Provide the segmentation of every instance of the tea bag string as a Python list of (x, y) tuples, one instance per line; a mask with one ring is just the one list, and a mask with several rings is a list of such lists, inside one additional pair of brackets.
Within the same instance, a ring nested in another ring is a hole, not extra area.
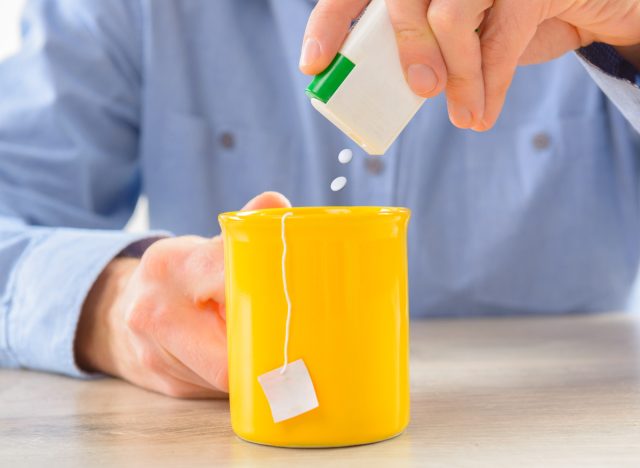
[(282, 257), (282, 278), (287, 307), (287, 315), (285, 329), (284, 354), (284, 363), (280, 372), (282, 374), (284, 374), (287, 368), (288, 362), (288, 348), (290, 332), (290, 326), (292, 306), (288, 290), (286, 274), (286, 264), (287, 246), (285, 232), (285, 219), (294, 214), (290, 212), (286, 212), (281, 219), (281, 237), (283, 246)]

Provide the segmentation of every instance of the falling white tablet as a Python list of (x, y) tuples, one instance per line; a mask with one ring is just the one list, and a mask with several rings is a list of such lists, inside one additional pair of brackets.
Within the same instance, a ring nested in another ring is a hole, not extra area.
[(342, 176), (338, 177), (337, 177), (332, 181), (330, 186), (331, 190), (335, 192), (340, 190), (344, 188), (347, 182), (347, 181), (346, 177)]
[(338, 156), (338, 158), (339, 162), (343, 164), (347, 164), (352, 160), (353, 154), (351, 150), (349, 149), (344, 149), (342, 150), (341, 150)]

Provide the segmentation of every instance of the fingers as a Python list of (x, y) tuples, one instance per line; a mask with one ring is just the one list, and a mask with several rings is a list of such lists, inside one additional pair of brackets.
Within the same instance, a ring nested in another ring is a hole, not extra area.
[[(519, 61), (528, 62), (537, 60), (534, 46), (528, 51), (527, 46), (536, 35), (537, 26), (544, 22), (547, 2), (539, 1), (523, 2), (519, 0), (386, 0), (389, 13), (396, 34), (402, 66), (411, 89), (420, 96), (431, 97), (446, 89), (449, 116), (452, 123), (458, 127), (482, 131), (493, 127), (502, 108), (509, 87)], [(320, 0), (310, 17), (305, 34), (300, 64), (303, 73), (316, 74), (322, 71), (332, 60), (346, 37), (351, 23), (367, 4), (367, 0)], [(548, 25), (563, 45), (558, 45), (548, 37), (544, 46), (546, 58), (552, 50), (561, 53), (568, 43), (577, 42), (572, 31)], [(481, 33), (476, 33), (482, 24)]]
[(473, 128), (480, 131), (486, 130), (492, 127), (495, 123), (503, 106), (507, 91), (510, 85), (517, 66), (528, 45), (535, 35), (537, 27), (542, 21), (545, 16), (540, 2), (522, 2), (518, 0), (502, 0), (496, 2), (482, 25), (481, 42), (481, 48), (484, 85), (485, 106), (482, 121), (475, 121)]
[(140, 354), (139, 359), (145, 364), (144, 381), (148, 383), (151, 388), (171, 396), (185, 398), (215, 398), (225, 396), (224, 392), (205, 380), (193, 371), (181, 361), (156, 343), (146, 340), (138, 352)]
[(159, 393), (176, 398), (195, 399), (214, 399), (226, 397), (226, 393), (208, 387), (204, 387), (175, 377), (166, 372), (161, 374), (155, 374), (148, 376), (141, 382), (138, 385)]
[(449, 116), (453, 124), (460, 128), (468, 128), (481, 120), (485, 104), (480, 41), (476, 31), (483, 19), (485, 10), (491, 6), (493, 0), (475, 0), (471, 1), (453, 0), (432, 0), (428, 12), (428, 21), (437, 38), (438, 43), (446, 65), (448, 75), (446, 88)]
[(162, 358), (165, 364), (163, 373), (166, 373), (179, 380), (206, 389), (220, 391), (210, 383), (192, 370), (179, 359), (163, 348), (157, 346), (157, 351)]
[[(224, 391), (228, 391), (227, 374), (226, 341), (226, 328), (222, 309), (222, 314), (191, 314), (182, 321), (179, 327), (174, 327), (158, 338), (168, 351), (187, 367), (215, 387)], [(224, 305), (224, 255), (222, 239), (218, 236), (209, 241), (197, 244), (194, 250), (185, 260), (183, 274), (175, 280), (182, 281), (183, 288), (192, 288), (196, 304), (212, 302), (218, 305)], [(251, 199), (242, 210), (252, 210), (292, 206), (287, 198), (277, 192), (266, 192)]]
[[(178, 269), (179, 273), (176, 279), (196, 304), (212, 307), (224, 317), (224, 308), (219, 307), (225, 303), (224, 290), (224, 249), (221, 237), (217, 236), (208, 241), (197, 245), (185, 260), (183, 267)], [(281, 194), (276, 192), (265, 192), (251, 199), (241, 210), (246, 211), (271, 208), (285, 208), (291, 206), (289, 200)], [(210, 301), (216, 303), (211, 305)]]
[(194, 247), (183, 260), (174, 272), (173, 279), (179, 290), (183, 292), (184, 296), (195, 305), (204, 308), (211, 307), (218, 311), (217, 305), (225, 303), (224, 290), (224, 249), (221, 237), (217, 236)]
[[(222, 395), (227, 392), (217, 388), (202, 378), (178, 360), (174, 358), (175, 362), (174, 366), (168, 366), (163, 376), (167, 375), (180, 382), (186, 384), (190, 387), (198, 389), (198, 394), (202, 397), (206, 396), (211, 397)], [(189, 397), (187, 394), (185, 397)]]
[[(396, 34), (401, 60), (407, 81), (414, 92), (424, 97), (431, 97), (442, 91), (446, 82), (446, 69), (436, 41), (427, 21), (427, 12), (428, 0), (387, 0), (388, 9)], [(369, 0), (320, 0), (310, 16), (305, 33), (300, 60), (300, 70), (308, 74), (317, 74), (324, 70), (335, 56), (345, 39), (353, 20), (357, 18), (367, 4)]]
[[(168, 376), (202, 387), (200, 379), (204, 380), (208, 386), (223, 391), (227, 391), (226, 325), (220, 314), (202, 310), (207, 305), (217, 306), (216, 301), (224, 301), (224, 285), (221, 247), (214, 249), (202, 248), (213, 243), (221, 246), (221, 239), (212, 240), (194, 237), (184, 237), (158, 241), (147, 250), (131, 280), (133, 297), (128, 300), (128, 306), (124, 314), (128, 337), (132, 337), (137, 349), (135, 359), (129, 356), (122, 360), (128, 362), (132, 361), (144, 371), (156, 376)], [(194, 301), (194, 292), (205, 283), (213, 283), (214, 292), (208, 290), (200, 303), (198, 298)], [(142, 379), (141, 385), (148, 386), (149, 379), (137, 376), (134, 372), (126, 372), (127, 378), (133, 380)], [(217, 258), (193, 254), (201, 251), (216, 252)], [(173, 394), (156, 386), (152, 387), (164, 393)], [(176, 360), (167, 359), (168, 355), (173, 356)]]
[(162, 347), (186, 366), (212, 386), (223, 391), (228, 391), (226, 328), (224, 320), (217, 314), (204, 313), (182, 312), (178, 311), (169, 311), (173, 316), (165, 319), (158, 324), (156, 335), (157, 342), (162, 343)]
[(423, 97), (432, 97), (444, 89), (447, 79), (447, 71), (437, 42), (427, 20), (428, 0), (386, 0), (390, 18), (394, 28), (401, 62), (408, 84), (415, 93)]
[(306, 74), (317, 74), (323, 71), (331, 62), (340, 48), (346, 37), (353, 20), (357, 18), (367, 4), (369, 0), (319, 0), (312, 12), (308, 21), (303, 40), (299, 66), (301, 71)]
[[(194, 236), (186, 236), (160, 240), (147, 249), (132, 277), (132, 294), (125, 312), (126, 336), (135, 336), (136, 350), (134, 359), (129, 356), (123, 360), (134, 366), (132, 372), (127, 365), (122, 365), (119, 374), (141, 385), (172, 396), (191, 397), (215, 397), (228, 390), (226, 335), (226, 326), (224, 318), (224, 264), (222, 239), (218, 236), (211, 239)], [(244, 208), (250, 210), (290, 206), (289, 202), (283, 195), (273, 192), (266, 192), (252, 199)], [(135, 372), (136, 365), (143, 373)], [(212, 310), (218, 313), (208, 313)]]
[[(221, 398), (225, 396), (224, 386), (220, 389), (192, 370), (188, 366), (165, 349), (157, 339), (156, 332), (182, 323), (186, 318), (177, 315), (171, 316), (170, 313), (158, 314), (159, 307), (154, 307), (156, 313), (149, 314), (149, 308), (144, 314), (138, 314), (138, 319), (130, 323), (129, 331), (137, 338), (128, 342), (122, 347), (125, 352), (120, 362), (119, 371), (117, 375), (145, 388), (171, 396), (185, 398)], [(143, 315), (153, 320), (140, 320)]]
[[(172, 286), (173, 290), (178, 292), (193, 303), (204, 308), (213, 308), (218, 309), (220, 304), (224, 304), (224, 256), (222, 240), (218, 235), (211, 239), (195, 236), (185, 236), (176, 238), (160, 240), (149, 247), (141, 261), (142, 275), (146, 280), (163, 283), (169, 282)], [(284, 207), (291, 207), (290, 202), (281, 194), (274, 192), (266, 192), (257, 196), (248, 202), (243, 209), (250, 210)]]
[(291, 205), (290, 201), (283, 195), (277, 192), (265, 192), (251, 199), (242, 209), (242, 211), (247, 211), (270, 208), (283, 208), (290, 207)]

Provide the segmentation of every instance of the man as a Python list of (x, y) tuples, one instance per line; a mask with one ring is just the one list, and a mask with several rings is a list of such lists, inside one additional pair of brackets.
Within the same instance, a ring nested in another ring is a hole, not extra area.
[[(305, 37), (300, 65), (306, 73), (318, 73), (335, 54), (351, 23), (367, 1), (320, 0), (304, 34), (304, 26), (316, 2), (308, 0), (130, 1), (39, 0), (27, 4), (22, 52), (0, 65), (0, 248), (2, 304), (0, 311), (0, 364), (78, 375), (102, 371), (159, 392), (182, 397), (219, 397), (227, 391), (222, 252), (215, 215), (239, 207), (256, 193), (277, 189), (295, 204), (359, 204), (404, 205), (413, 209), (410, 242), (411, 313), (415, 316), (466, 314), (546, 313), (605, 311), (623, 307), (638, 264), (638, 136), (586, 72), (581, 60), (637, 128), (640, 91), (635, 85), (640, 8), (635, 1), (509, 0), (388, 0), (408, 81), (415, 92), (431, 98), (382, 160), (358, 152), (348, 168), (349, 187), (335, 194), (328, 189), (330, 180), (346, 171), (335, 162), (339, 149), (355, 146), (311, 108), (303, 92), (309, 78), (298, 73), (300, 38)], [(149, 198), (151, 227), (158, 230), (142, 236), (121, 232), (141, 191)], [(288, 199), (269, 191), (251, 200), (245, 209), (286, 206)], [(517, 62), (541, 62), (581, 46), (582, 60), (570, 53), (544, 65), (519, 69), (511, 81)], [(509, 95), (498, 119), (508, 86)]]

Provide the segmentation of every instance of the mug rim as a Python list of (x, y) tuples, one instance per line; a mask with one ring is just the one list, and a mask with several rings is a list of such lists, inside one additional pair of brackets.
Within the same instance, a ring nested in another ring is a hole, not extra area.
[(222, 213), (218, 217), (220, 222), (261, 220), (268, 221), (280, 221), (285, 213), (293, 213), (287, 220), (292, 221), (297, 218), (314, 219), (337, 219), (341, 217), (347, 217), (351, 219), (371, 218), (381, 216), (399, 215), (403, 217), (409, 217), (411, 213), (410, 209), (405, 207), (385, 206), (297, 206), (295, 207), (269, 208), (245, 211), (235, 211)]

